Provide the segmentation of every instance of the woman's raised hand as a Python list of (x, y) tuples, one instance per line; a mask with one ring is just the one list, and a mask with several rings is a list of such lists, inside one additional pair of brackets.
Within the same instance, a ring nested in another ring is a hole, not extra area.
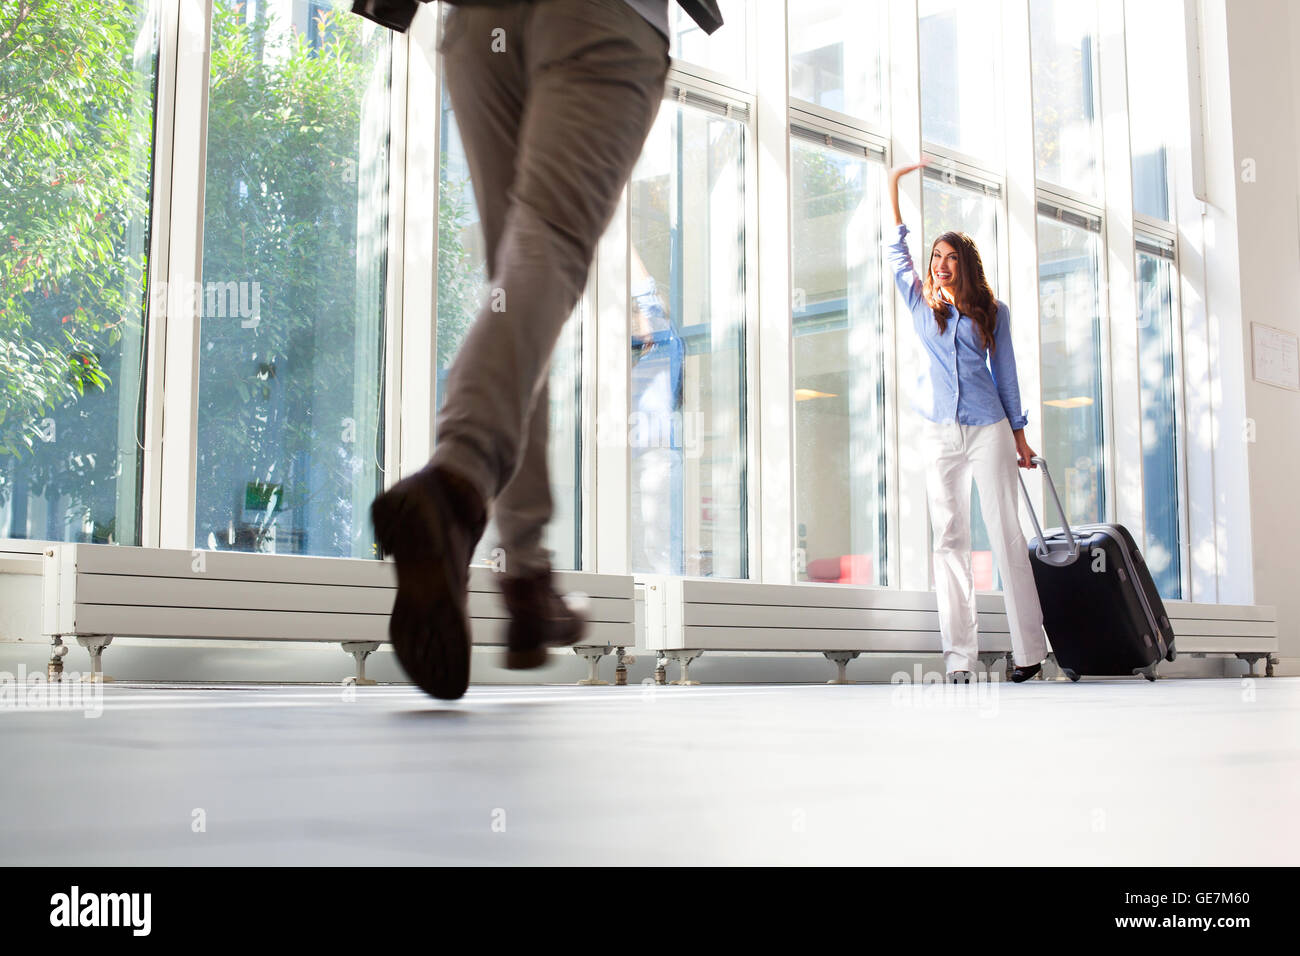
[(909, 173), (929, 165), (932, 160), (928, 157), (924, 157), (919, 163), (903, 165), (893, 167), (889, 171), (889, 178), (891, 183), (895, 183), (903, 176)]
[(896, 166), (889, 170), (889, 190), (895, 225), (902, 225), (902, 221), (898, 193), (898, 181), (902, 176), (919, 169), (930, 164), (930, 159), (927, 157), (914, 164)]

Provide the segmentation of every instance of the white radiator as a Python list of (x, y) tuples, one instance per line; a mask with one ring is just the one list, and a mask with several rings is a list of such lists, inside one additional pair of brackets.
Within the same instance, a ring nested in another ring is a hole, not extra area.
[(1212, 604), (1177, 601), (1164, 601), (1165, 607), (1175, 634), (1175, 645), (1178, 653), (1199, 656), (1210, 654), (1234, 655), (1246, 661), (1253, 672), (1258, 661), (1264, 661), (1267, 675), (1272, 676), (1273, 665), (1277, 660), (1279, 641), (1275, 606)]
[[(43, 582), (43, 633), (55, 638), (76, 638), (93, 652), (115, 636), (177, 638), (335, 642), (347, 645), (375, 645), (388, 642), (387, 624), (396, 589), (395, 567), (384, 561), (74, 544), (52, 546), (45, 551)], [(634, 580), (629, 576), (558, 571), (557, 590), (588, 594), (588, 626), (581, 646), (603, 652), (634, 645)], [(471, 567), (468, 603), (475, 645), (504, 645), (507, 616), (492, 568)]]
[[(699, 578), (637, 576), (645, 588), (646, 647), (685, 666), (703, 651), (821, 652), (839, 667), (838, 680), (843, 680), (846, 662), (862, 653), (907, 654), (941, 652), (935, 592), (812, 583), (781, 585)], [(1166, 601), (1179, 654), (1234, 654), (1251, 664), (1275, 659), (1278, 645), (1275, 607), (1198, 604)], [(1001, 593), (978, 593), (976, 599), (982, 657), (986, 661), (1010, 654), (1010, 635)]]

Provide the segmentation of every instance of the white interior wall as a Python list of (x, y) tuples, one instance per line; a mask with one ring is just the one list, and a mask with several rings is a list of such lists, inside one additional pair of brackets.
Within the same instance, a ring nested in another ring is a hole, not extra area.
[[(1220, 196), (1235, 203), (1235, 218), (1207, 231), (1207, 263), (1234, 264), (1240, 273), (1209, 278), (1209, 299), (1220, 324), (1219, 351), (1210, 359), (1218, 368), (1223, 389), (1219, 439), (1216, 445), (1216, 476), (1219, 525), (1231, 538), (1219, 547), (1229, 564), (1224, 579), (1237, 594), (1220, 594), (1220, 600), (1277, 605), (1281, 658), (1300, 659), (1300, 592), (1295, 579), (1300, 563), (1293, 548), (1300, 539), (1300, 513), (1295, 476), (1300, 475), (1300, 394), (1254, 381), (1251, 364), (1251, 322), (1259, 322), (1300, 335), (1300, 180), (1300, 55), (1300, 7), (1290, 0), (1206, 0), (1206, 44), (1211, 97), (1208, 105), (1207, 170), (1213, 221)], [(1242, 562), (1253, 559), (1253, 594), (1246, 593), (1252, 576), (1238, 572)], [(1239, 547), (1242, 527), (1233, 527), (1241, 514), (1250, 535), (1247, 547)], [(1240, 404), (1233, 392), (1234, 378), (1241, 377)], [(1232, 315), (1232, 299), (1239, 299), (1239, 313)], [(1212, 29), (1220, 22), (1227, 28), (1221, 35)], [(1215, 88), (1229, 96), (1214, 96)]]

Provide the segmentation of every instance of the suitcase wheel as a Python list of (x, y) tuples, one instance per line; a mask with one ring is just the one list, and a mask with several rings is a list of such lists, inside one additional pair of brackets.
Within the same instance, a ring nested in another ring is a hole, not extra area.
[(1140, 675), (1144, 677), (1149, 681), (1154, 682), (1157, 678), (1157, 672), (1158, 662), (1143, 668), (1133, 670), (1134, 675)]
[(1071, 682), (1078, 682), (1082, 675), (1071, 669), (1063, 667), (1062, 672)]
[(1177, 650), (1171, 645), (1168, 649), (1165, 658), (1165, 660), (1172, 663), (1177, 659)]

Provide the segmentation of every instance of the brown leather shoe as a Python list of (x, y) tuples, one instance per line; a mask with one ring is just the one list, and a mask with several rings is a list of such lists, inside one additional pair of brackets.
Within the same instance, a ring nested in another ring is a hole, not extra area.
[(486, 523), (486, 508), (475, 488), (450, 472), (427, 466), (419, 472), (400, 481), (371, 504), (371, 517), (382, 552), (394, 557), (399, 585), (389, 623), (389, 636), (404, 672), (425, 692), (440, 699), (457, 699), (466, 692), (469, 681), (471, 636), (467, 611), (468, 566)]
[(585, 631), (586, 616), (572, 609), (553, 589), (551, 570), (547, 570), (529, 576), (514, 578), (502, 577), (499, 587), (512, 618), (507, 631), (507, 648), (504, 658), (504, 666), (509, 669), (530, 669), (542, 666), (547, 662), (547, 647), (572, 645), (580, 639)]

